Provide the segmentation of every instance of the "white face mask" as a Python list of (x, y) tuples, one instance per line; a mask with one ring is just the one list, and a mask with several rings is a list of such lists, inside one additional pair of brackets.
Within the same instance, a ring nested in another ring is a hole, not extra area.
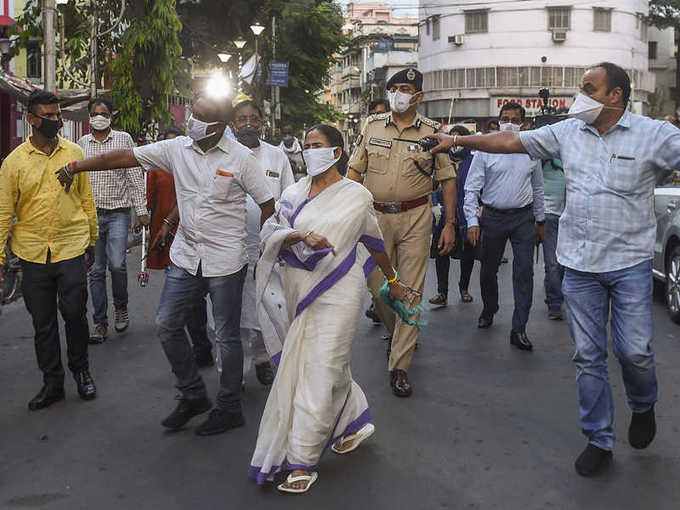
[(595, 100), (584, 94), (579, 93), (576, 97), (574, 102), (570, 108), (567, 116), (583, 120), (587, 124), (593, 124), (605, 107), (605, 105)]
[(411, 105), (410, 101), (413, 95), (405, 93), (398, 91), (388, 92), (388, 98), (390, 105), (391, 110), (399, 113), (403, 113), (407, 111)]
[(324, 147), (320, 148), (303, 150), (302, 154), (307, 168), (307, 174), (313, 177), (321, 174), (325, 172), (333, 166), (339, 160), (341, 156), (336, 158), (334, 154), (336, 147)]
[(195, 118), (194, 118), (192, 113), (187, 123), (186, 134), (195, 141), (199, 141), (209, 137), (215, 133), (207, 133), (208, 127), (219, 124), (219, 122), (208, 123)]
[(102, 115), (95, 115), (90, 117), (90, 125), (94, 130), (99, 131), (103, 131), (109, 128), (111, 123), (111, 119), (106, 117)]
[(499, 125), (500, 131), (514, 131), (519, 132), (521, 128), (521, 126), (510, 122), (506, 123), (500, 123)]

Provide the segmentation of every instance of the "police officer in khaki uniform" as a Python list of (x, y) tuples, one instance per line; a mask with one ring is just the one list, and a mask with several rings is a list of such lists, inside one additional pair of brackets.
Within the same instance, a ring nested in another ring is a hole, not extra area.
[[(418, 114), (416, 108), (423, 98), (422, 86), (423, 76), (419, 71), (409, 68), (393, 75), (386, 84), (391, 112), (369, 117), (350, 160), (347, 177), (362, 183), (373, 194), (375, 207), (389, 257), (395, 263), (401, 281), (422, 294), (429, 256), (432, 217), (431, 212), (430, 195), (435, 180), (442, 183), (446, 210), (456, 210), (456, 195), (455, 170), (446, 154), (433, 155), (423, 150), (416, 142), (424, 137), (439, 130), (439, 124)], [(395, 314), (377, 298), (378, 310), (392, 339), (389, 366), (392, 390), (396, 396), (408, 397), (412, 391), (407, 372), (412, 360), (418, 336), (417, 328), (395, 320)], [(438, 244), (442, 254), (448, 253), (453, 248), (455, 237), (454, 223), (448, 219)], [(375, 297), (384, 280), (383, 274), (376, 270), (368, 277), (371, 291)]]

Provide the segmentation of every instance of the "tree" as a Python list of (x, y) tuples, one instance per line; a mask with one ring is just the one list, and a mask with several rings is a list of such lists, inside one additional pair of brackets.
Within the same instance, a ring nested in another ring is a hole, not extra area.
[[(649, 5), (649, 13), (646, 19), (648, 23), (660, 29), (671, 28), (675, 29), (676, 39), (680, 29), (680, 0), (650, 0)], [(676, 109), (680, 109), (680, 51), (676, 51), (675, 57), (676, 59), (676, 84), (674, 94)]]
[[(153, 124), (167, 125), (170, 118), (167, 106), (166, 96), (173, 93), (180, 63), (181, 49), (179, 42), (181, 25), (175, 10), (175, 0), (127, 0), (120, 28), (97, 39), (97, 81), (100, 85), (105, 74), (113, 85), (113, 101), (119, 112), (117, 123), (121, 128), (134, 134), (144, 133)], [(90, 20), (93, 4), (100, 33), (111, 26), (121, 13), (121, 0), (100, 0), (84, 3), (70, 0), (68, 4), (59, 7), (60, 19), (64, 29), (64, 45), (66, 72), (58, 66), (58, 78), (61, 83), (82, 86), (89, 83), (89, 66)], [(14, 54), (37, 38), (42, 39), (40, 0), (28, 0), (15, 28), (17, 37), (13, 49)]]

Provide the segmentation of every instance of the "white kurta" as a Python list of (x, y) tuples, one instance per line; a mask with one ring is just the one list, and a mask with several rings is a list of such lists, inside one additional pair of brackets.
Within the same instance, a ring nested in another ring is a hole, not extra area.
[[(263, 254), (257, 270), (257, 305), (262, 330), (269, 353), (280, 365), (263, 414), (249, 475), (261, 484), (279, 470), (297, 469), (314, 470), (322, 455), (335, 439), (357, 431), (371, 419), (364, 392), (352, 379), (350, 369), (351, 348), (362, 307), (365, 290), (365, 275), (376, 266), (363, 246), (384, 252), (384, 245), (373, 206), (372, 195), (362, 185), (346, 179), (332, 185), (313, 198), (308, 198), (311, 181), (307, 176), (284, 192), (273, 216), (266, 222), (262, 232)], [(301, 242), (284, 251), (280, 248), (286, 237), (294, 230), (315, 232), (326, 237), (335, 247), (336, 256), (328, 250), (313, 251)]]

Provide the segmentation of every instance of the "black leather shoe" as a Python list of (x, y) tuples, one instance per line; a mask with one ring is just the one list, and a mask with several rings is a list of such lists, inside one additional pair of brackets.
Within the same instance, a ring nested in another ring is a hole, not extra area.
[(80, 396), (83, 400), (91, 400), (96, 398), (96, 388), (93, 379), (88, 370), (84, 370), (73, 374), (73, 376), (77, 385), (78, 392)]
[(532, 351), (533, 347), (532, 343), (530, 341), (527, 336), (524, 332), (520, 333), (512, 331), (510, 337), (510, 343), (521, 350)]
[(200, 436), (205, 436), (219, 434), (231, 429), (243, 426), (245, 422), (242, 412), (231, 412), (215, 408), (210, 413), (208, 419), (196, 428), (195, 433)]
[(194, 350), (194, 357), (197, 367), (202, 368), (210, 367), (214, 366), (215, 362), (211, 350)]
[(585, 477), (590, 477), (599, 473), (612, 459), (612, 452), (607, 450), (602, 449), (592, 444), (588, 444), (584, 450), (580, 455), (575, 462), (575, 469), (578, 474)]
[(375, 310), (374, 306), (372, 304), (365, 312), (366, 317), (372, 320), (374, 325), (378, 325), (382, 323), (382, 320)]
[(208, 411), (212, 406), (212, 402), (206, 397), (195, 399), (187, 399), (182, 397), (178, 397), (179, 403), (174, 411), (161, 422), (162, 426), (172, 430), (178, 429), (182, 427), (193, 417)]
[(396, 396), (403, 397), (409, 397), (412, 393), (412, 387), (409, 382), (407, 373), (403, 370), (397, 369), (391, 372), (391, 385), (393, 392)]
[(628, 436), (630, 445), (636, 449), (643, 449), (648, 447), (654, 439), (656, 431), (655, 414), (653, 405), (650, 410), (642, 413), (632, 413), (632, 416), (629, 428)]
[(260, 364), (256, 364), (255, 367), (256, 376), (258, 380), (262, 385), (267, 386), (271, 385), (274, 380), (274, 372), (270, 362), (265, 362)]
[(49, 406), (56, 402), (64, 399), (65, 397), (63, 386), (60, 387), (44, 385), (39, 392), (28, 404), (28, 408), (32, 411), (41, 409)]
[(483, 314), (479, 317), (478, 322), (478, 328), (483, 329), (485, 329), (491, 327), (493, 323), (493, 315), (489, 316)]

